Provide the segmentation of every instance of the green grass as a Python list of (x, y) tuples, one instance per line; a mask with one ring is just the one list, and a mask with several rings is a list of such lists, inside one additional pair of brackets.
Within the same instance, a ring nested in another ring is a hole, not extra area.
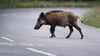
[(9, 2), (6, 1), (0, 2), (0, 8), (7, 8), (11, 7), (18, 8), (30, 8), (43, 7), (93, 7), (97, 4), (99, 3), (97, 2), (57, 2), (43, 1), (37, 1), (27, 2), (23, 2), (15, 0), (15, 1), (12, 2), (8, 1)]
[(34, 1), (36, 2), (27, 2), (29, 3), (25, 2), (24, 3), (22, 2), (18, 3), (17, 2), (16, 7), (90, 7), (94, 6), (94, 4), (83, 2), (85, 3), (81, 2), (40, 2)]
[(83, 15), (83, 22), (88, 25), (95, 27), (100, 28), (100, 7), (95, 7), (97, 8), (94, 8), (89, 11)]

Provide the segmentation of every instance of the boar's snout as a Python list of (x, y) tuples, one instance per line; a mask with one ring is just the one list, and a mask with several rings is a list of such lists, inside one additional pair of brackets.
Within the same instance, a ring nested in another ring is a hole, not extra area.
[(35, 26), (34, 29), (37, 30), (41, 27), (38, 26)]
[(43, 24), (36, 24), (34, 28), (35, 30), (39, 30), (42, 25)]

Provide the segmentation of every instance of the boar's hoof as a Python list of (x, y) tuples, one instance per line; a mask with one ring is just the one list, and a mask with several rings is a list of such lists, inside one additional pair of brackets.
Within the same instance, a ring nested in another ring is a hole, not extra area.
[(64, 39), (67, 39), (71, 36), (68, 36)]
[(66, 39), (70, 38), (68, 37), (64, 38)]
[(51, 38), (55, 37), (57, 36), (53, 35), (51, 36), (49, 37)]
[(83, 39), (83, 35), (82, 35), (80, 39)]

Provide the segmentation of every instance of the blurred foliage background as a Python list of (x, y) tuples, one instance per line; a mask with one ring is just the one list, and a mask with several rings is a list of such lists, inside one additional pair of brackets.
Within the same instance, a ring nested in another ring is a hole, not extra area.
[(41, 7), (93, 7), (99, 4), (100, 0), (0, 0), (0, 8), (28, 8)]

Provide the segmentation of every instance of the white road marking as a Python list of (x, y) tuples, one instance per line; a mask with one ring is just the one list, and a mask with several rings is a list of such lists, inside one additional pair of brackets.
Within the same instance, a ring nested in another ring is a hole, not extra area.
[(25, 48), (28, 50), (33, 51), (39, 53), (44, 54), (48, 56), (57, 56), (54, 54), (50, 53), (39, 50), (32, 48)]
[(6, 37), (0, 37), (1, 38), (8, 41), (13, 42), (15, 41)]
[(0, 45), (7, 45), (12, 46), (14, 44), (10, 43), (6, 43), (0, 42)]
[(29, 44), (21, 43), (10, 43), (0, 42), (0, 45), (4, 45), (13, 46), (35, 46), (33, 44)]
[(24, 46), (34, 46), (34, 44), (28, 43), (19, 43), (19, 45)]

